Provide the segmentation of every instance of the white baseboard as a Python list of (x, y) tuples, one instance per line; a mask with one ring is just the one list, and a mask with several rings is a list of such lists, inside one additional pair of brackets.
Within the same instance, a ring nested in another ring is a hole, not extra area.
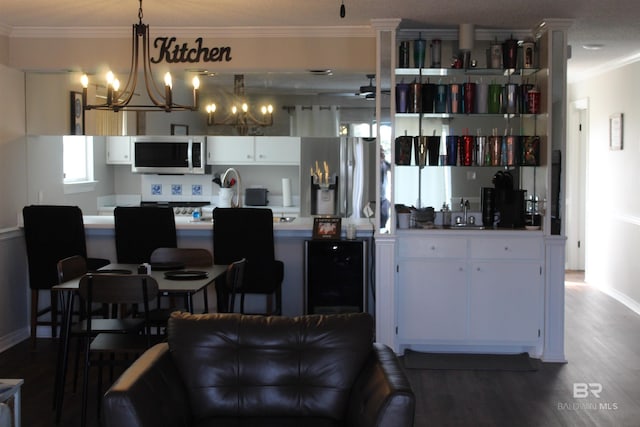
[(597, 289), (610, 296), (627, 307), (631, 310), (640, 316), (640, 303), (621, 292), (609, 286), (593, 286)]
[(22, 341), (30, 337), (29, 327), (19, 330), (10, 333), (10, 334), (0, 337), (0, 353), (12, 347)]

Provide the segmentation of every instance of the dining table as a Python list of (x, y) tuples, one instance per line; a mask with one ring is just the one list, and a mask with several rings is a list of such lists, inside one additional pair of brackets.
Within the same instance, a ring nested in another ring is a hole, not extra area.
[[(152, 264), (145, 266), (149, 275), (155, 279), (158, 284), (158, 289), (161, 294), (171, 296), (186, 296), (186, 307), (189, 312), (193, 312), (193, 296), (202, 291), (203, 297), (204, 313), (208, 312), (208, 305), (207, 288), (219, 277), (226, 273), (228, 266), (221, 264), (194, 267), (179, 265), (173, 270), (168, 270), (165, 265), (156, 267)], [(60, 422), (68, 363), (69, 340), (72, 323), (74, 301), (79, 287), (80, 277), (55, 285), (52, 289), (61, 296), (62, 308), (64, 315), (60, 333), (54, 389), (53, 408), (56, 412), (55, 416), (56, 424)], [(133, 264), (110, 263), (92, 274), (137, 274), (141, 265)]]

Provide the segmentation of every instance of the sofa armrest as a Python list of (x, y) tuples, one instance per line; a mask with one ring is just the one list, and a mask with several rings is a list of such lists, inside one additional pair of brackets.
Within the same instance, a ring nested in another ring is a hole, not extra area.
[(116, 381), (110, 388), (103, 397), (103, 427), (185, 427), (192, 425), (191, 412), (189, 405), (187, 393), (181, 378), (171, 356), (167, 343), (162, 343), (154, 346), (141, 355)]
[(388, 346), (374, 342), (371, 356), (357, 378), (351, 393), (348, 411), (348, 425), (359, 427), (371, 426), (384, 427), (413, 427), (415, 412), (415, 397), (410, 384), (395, 354)]

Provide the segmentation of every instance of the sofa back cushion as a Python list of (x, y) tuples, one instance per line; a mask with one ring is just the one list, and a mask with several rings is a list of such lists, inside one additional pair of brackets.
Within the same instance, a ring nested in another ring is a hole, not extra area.
[(202, 314), (174, 313), (168, 323), (168, 340), (171, 353), (188, 391), (195, 421), (213, 417), (245, 416), (280, 417), (324, 417), (340, 420), (344, 417), (351, 387), (372, 349), (373, 335), (373, 318), (365, 313), (287, 317), (274, 316), (270, 317), (235, 314)]

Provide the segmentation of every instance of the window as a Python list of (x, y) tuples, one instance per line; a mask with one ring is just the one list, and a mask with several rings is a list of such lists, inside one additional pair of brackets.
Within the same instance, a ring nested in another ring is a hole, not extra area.
[(93, 147), (93, 138), (90, 136), (63, 136), (63, 162), (64, 190), (65, 194), (93, 191), (95, 184), (94, 176)]

